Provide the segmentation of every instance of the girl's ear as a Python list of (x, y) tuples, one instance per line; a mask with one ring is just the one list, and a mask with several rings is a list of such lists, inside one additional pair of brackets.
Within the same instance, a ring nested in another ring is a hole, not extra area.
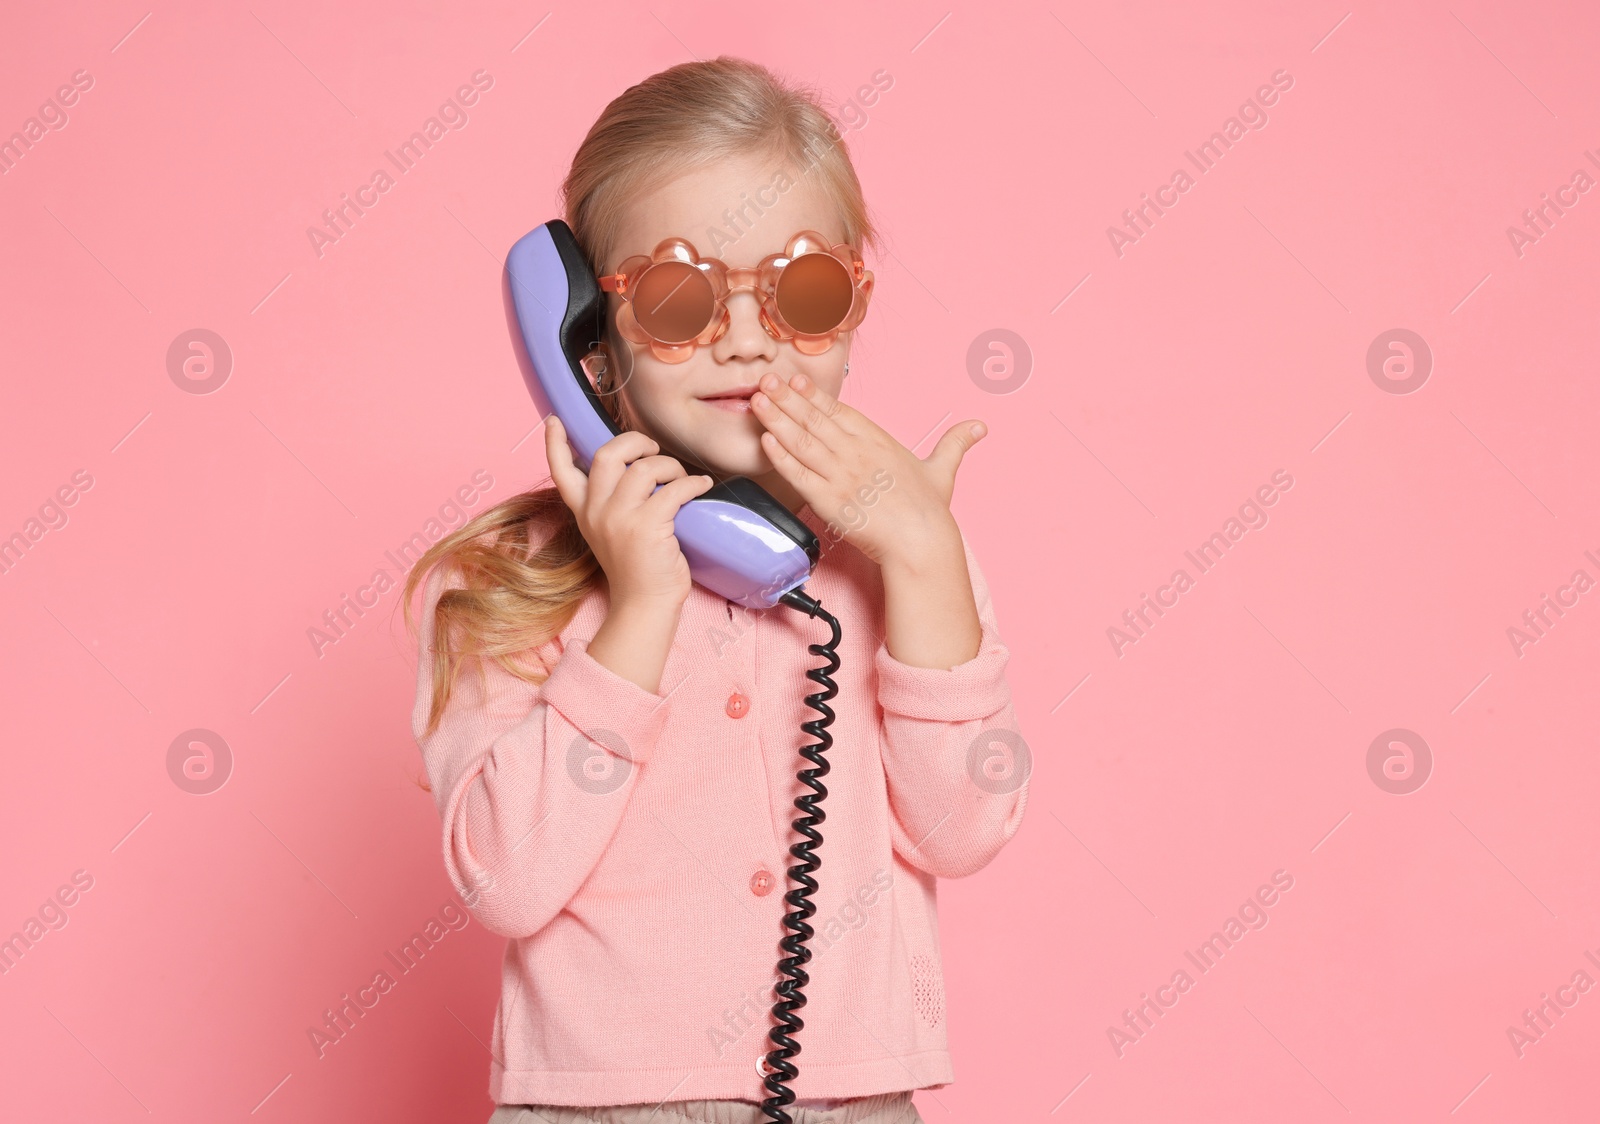
[(860, 320), (864, 318), (870, 306), (870, 300), (874, 291), (875, 279), (871, 270), (865, 270), (858, 288), (860, 303), (858, 316), (853, 317), (859, 326)]
[(619, 429), (625, 430), (633, 427), (628, 416), (624, 390), (632, 379), (634, 364), (634, 353), (629, 343), (617, 335), (614, 324), (608, 324), (602, 341), (597, 350), (603, 351), (604, 359), (605, 382), (603, 387), (597, 387), (602, 406)]
[(615, 365), (612, 359), (610, 345), (602, 339), (580, 360), (580, 366), (589, 377), (592, 385), (597, 394), (605, 393)]
[(630, 343), (616, 332), (615, 324), (607, 325), (605, 341), (611, 366), (608, 387), (614, 391), (619, 391), (630, 383), (634, 370), (634, 351)]

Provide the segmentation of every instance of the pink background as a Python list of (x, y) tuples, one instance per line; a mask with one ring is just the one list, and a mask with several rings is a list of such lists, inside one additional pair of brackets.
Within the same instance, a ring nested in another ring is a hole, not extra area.
[[(745, 55), (819, 87), (855, 121), (847, 140), (888, 244), (846, 399), (925, 455), (944, 426), (979, 416), (993, 431), (964, 464), (954, 507), (990, 578), (1035, 771), (1025, 827), (988, 869), (941, 888), (954, 1085), (916, 1098), (927, 1121), (1592, 1120), (1600, 990), (1587, 993), (1519, 1056), (1506, 1031), (1600, 954), (1595, 685), (1600, 591), (1589, 591), (1520, 655), (1506, 631), (1580, 569), (1600, 580), (1595, 364), (1600, 191), (1587, 194), (1519, 257), (1505, 231), (1600, 154), (1592, 4), (1296, 4), (827, 5), (798, 12), (681, 4), (345, 7), (279, 1), (247, 6), (12, 5), (0, 21), (0, 138), (15, 132), (80, 68), (94, 84), (0, 183), (5, 408), (0, 417), (0, 535), (16, 532), (81, 471), (68, 516), (0, 577), (8, 753), (0, 846), (0, 937), (17, 930), (79, 869), (94, 885), (0, 979), (0, 1118), (22, 1121), (483, 1121), (501, 938), (468, 924), (319, 1060), (306, 1030), (452, 898), (409, 724), (414, 662), (393, 588), (320, 655), (307, 635), (481, 472), (472, 512), (545, 479), (542, 433), (509, 349), (499, 266), (513, 240), (550, 216), (572, 151), (607, 100), (650, 73), (693, 56)], [(495, 81), (450, 134), (320, 259), (305, 234), (480, 67)], [(1235, 147), (1120, 257), (1106, 234), (1280, 68), (1294, 83)], [(233, 755), (226, 785), (197, 796), (168, 776), (168, 746), (193, 727), (216, 732)], [(219, 333), (234, 357), (220, 390), (193, 394), (168, 375), (168, 348), (194, 327)], [(1208, 974), (1184, 958), (1280, 869), (1294, 885)], [(1001, 395), (970, 377), (968, 348), (995, 328), (1021, 334), (1033, 356), (1026, 383)], [(1415, 732), (1432, 754), (1422, 787), (1394, 794), (1368, 772), (1368, 745), (1394, 727)], [(1295, 482), (1209, 574), (1183, 558), (1282, 469)], [(1426, 339), (1433, 366), (1410, 394), (1369, 376), (1368, 345), (1395, 327)], [(1117, 652), (1106, 631), (1182, 566), (1196, 581), (1141, 639)], [(1119, 1056), (1107, 1029), (1186, 966), (1196, 984)], [(894, 81), (862, 115), (844, 104), (882, 68)]]

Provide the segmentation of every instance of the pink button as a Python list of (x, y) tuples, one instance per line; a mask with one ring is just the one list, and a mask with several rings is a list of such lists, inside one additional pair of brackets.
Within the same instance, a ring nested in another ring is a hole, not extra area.
[(738, 691), (734, 691), (728, 698), (725, 709), (729, 716), (737, 719), (745, 716), (750, 708), (750, 701), (748, 697)]
[(776, 884), (776, 880), (773, 874), (765, 869), (760, 869), (752, 877), (749, 883), (751, 892), (757, 896), (765, 896), (770, 893)]

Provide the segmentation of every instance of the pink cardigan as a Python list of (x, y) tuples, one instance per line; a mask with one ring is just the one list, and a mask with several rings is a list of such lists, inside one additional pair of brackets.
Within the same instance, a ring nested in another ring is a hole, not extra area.
[[(476, 920), (508, 939), (492, 1042), (490, 1093), (495, 1102), (586, 1106), (713, 1098), (760, 1100), (784, 923), (795, 797), (811, 790), (795, 780), (806, 722), (820, 716), (803, 699), (819, 688), (804, 671), (823, 662), (805, 646), (829, 639), (827, 624), (784, 606), (750, 612), (696, 585), (685, 603), (658, 695), (614, 674), (585, 651), (608, 609), (604, 585), (596, 584), (561, 634), (535, 650), (550, 674), (535, 687), (484, 661), (485, 681), (465, 668), (437, 730), (423, 737), (432, 690), (430, 648), (441, 570), (426, 582), (414, 726), (442, 820), (444, 867)], [(965, 551), (982, 624), (981, 649), (974, 659), (948, 670), (907, 666), (887, 653), (880, 569), (805, 507), (798, 515), (823, 541), (823, 558), (805, 589), (841, 621), (826, 801), (808, 970), (796, 1098), (843, 1098), (944, 1085), (954, 1079), (947, 1040), (934, 879), (963, 877), (982, 869), (1019, 828), (1026, 803), (1026, 756), (1011, 755), (1020, 738), (993, 606), (970, 544)]]

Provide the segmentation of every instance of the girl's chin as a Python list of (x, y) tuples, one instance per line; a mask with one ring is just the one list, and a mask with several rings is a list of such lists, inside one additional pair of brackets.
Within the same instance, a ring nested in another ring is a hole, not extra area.
[(766, 456), (760, 442), (759, 430), (746, 438), (733, 436), (725, 432), (704, 432), (696, 443), (698, 447), (716, 450), (717, 455), (710, 459), (695, 457), (696, 462), (719, 479), (734, 476), (754, 477), (774, 471), (774, 467)]

